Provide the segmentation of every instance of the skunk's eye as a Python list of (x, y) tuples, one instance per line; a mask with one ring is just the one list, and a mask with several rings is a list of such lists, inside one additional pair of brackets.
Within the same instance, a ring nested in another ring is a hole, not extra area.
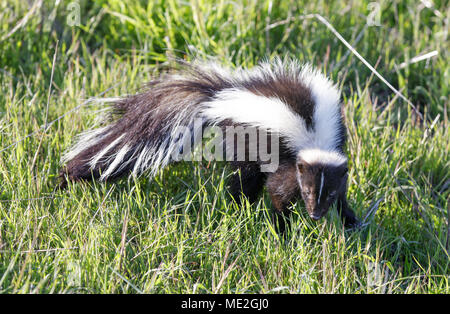
[(333, 191), (329, 193), (328, 198), (329, 199), (331, 199), (335, 197), (336, 195), (336, 191)]

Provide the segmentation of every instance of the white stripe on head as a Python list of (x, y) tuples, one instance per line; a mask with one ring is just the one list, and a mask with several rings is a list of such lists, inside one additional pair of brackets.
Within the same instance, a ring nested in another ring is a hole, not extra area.
[(319, 194), (318, 199), (317, 203), (318, 202), (319, 205), (320, 203), (320, 201), (323, 187), (324, 181), (324, 172), (322, 169), (321, 176), (321, 180)]

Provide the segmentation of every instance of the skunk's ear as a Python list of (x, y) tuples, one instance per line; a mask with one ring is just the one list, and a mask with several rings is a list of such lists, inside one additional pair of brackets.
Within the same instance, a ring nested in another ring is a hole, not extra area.
[(300, 173), (300, 174), (304, 174), (306, 170), (310, 167), (309, 163), (308, 163), (302, 159), (300, 159), (297, 164), (298, 169)]

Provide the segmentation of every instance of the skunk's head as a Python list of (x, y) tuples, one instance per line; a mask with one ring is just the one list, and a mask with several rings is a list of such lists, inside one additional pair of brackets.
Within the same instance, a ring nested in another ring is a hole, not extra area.
[(305, 203), (309, 215), (312, 219), (317, 220), (324, 216), (337, 199), (338, 196), (345, 190), (347, 179), (347, 160), (341, 153), (325, 151), (315, 149), (300, 152), (297, 158), (297, 176), (299, 183), (302, 197)]

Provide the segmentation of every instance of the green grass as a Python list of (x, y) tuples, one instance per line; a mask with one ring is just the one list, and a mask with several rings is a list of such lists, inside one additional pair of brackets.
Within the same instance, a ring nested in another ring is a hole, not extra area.
[[(80, 1), (80, 26), (68, 26), (68, 1), (42, 1), (32, 11), (26, 1), (0, 1), (0, 292), (7, 293), (194, 293), (449, 293), (449, 133), (448, 129), (449, 73), (448, 8), (445, 1), (435, 1), (434, 9), (424, 8), (416, 1), (382, 1), (380, 26), (367, 27), (368, 1), (317, 1), (238, 1), (174, 0), (136, 1), (126, 5), (117, 0)], [(308, 218), (301, 202), (295, 205), (291, 228), (286, 239), (277, 237), (270, 222), (270, 201), (266, 194), (258, 204), (238, 207), (230, 201), (224, 185), (228, 172), (223, 164), (182, 163), (168, 167), (152, 181), (145, 178), (124, 180), (111, 184), (75, 184), (63, 192), (54, 188), (61, 154), (71, 143), (76, 134), (93, 125), (97, 104), (74, 109), (88, 98), (104, 92), (106, 97), (132, 93), (158, 73), (160, 64), (168, 63), (172, 55), (182, 57), (190, 51), (186, 58), (211, 55), (232, 66), (252, 66), (263, 58), (288, 55), (313, 64), (332, 77), (342, 88), (349, 133), (348, 151), (350, 163), (349, 200), (358, 215), (363, 218), (372, 209), (366, 228), (345, 232), (334, 210), (317, 224)], [(398, 98), (377, 78), (319, 21), (299, 17), (311, 13), (320, 13), (392, 84), (401, 91), (425, 115), (426, 127), (403, 100)], [(439, 53), (434, 57), (399, 69), (395, 66), (434, 49)], [(269, 30), (267, 26), (287, 19), (291, 20)], [(42, 126), (72, 110), (47, 128)]]

